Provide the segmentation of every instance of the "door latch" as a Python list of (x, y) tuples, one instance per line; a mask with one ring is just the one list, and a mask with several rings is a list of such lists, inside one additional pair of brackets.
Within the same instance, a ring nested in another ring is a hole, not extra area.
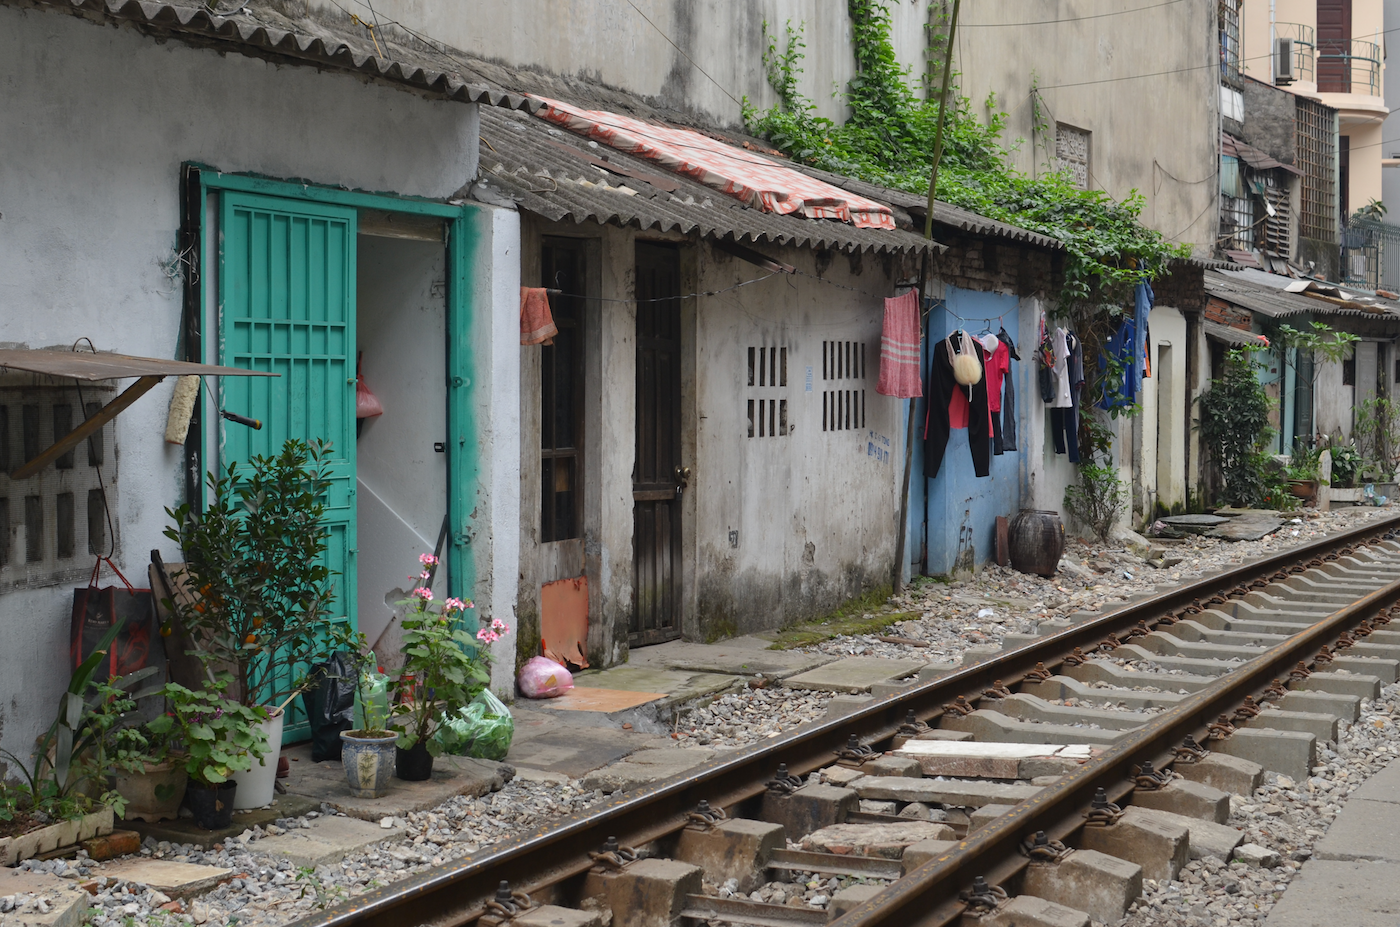
[(674, 470), (674, 475), (677, 483), (676, 494), (678, 497), (683, 494), (684, 490), (688, 487), (688, 483), (691, 476), (691, 469), (688, 467), (677, 466)]

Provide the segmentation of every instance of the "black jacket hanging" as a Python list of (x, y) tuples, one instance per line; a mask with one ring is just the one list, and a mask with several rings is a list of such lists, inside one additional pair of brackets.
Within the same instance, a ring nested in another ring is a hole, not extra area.
[[(961, 390), (969, 396), (969, 444), (976, 477), (989, 476), (991, 451), (990, 416), (985, 374), (971, 387), (960, 386), (955, 380), (952, 359), (949, 355), (949, 341), (953, 341), (960, 352), (966, 350), (961, 332), (955, 332), (934, 346), (926, 392), (927, 408), (924, 436), (924, 475), (929, 478), (935, 478), (940, 471), (951, 429), (949, 409), (954, 390)], [(969, 341), (985, 371), (986, 353), (977, 341), (968, 336)]]

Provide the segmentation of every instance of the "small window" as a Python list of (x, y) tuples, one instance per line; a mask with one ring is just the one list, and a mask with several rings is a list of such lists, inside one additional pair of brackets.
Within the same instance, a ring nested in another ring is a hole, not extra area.
[(552, 314), (559, 333), (541, 349), (541, 542), (551, 542), (581, 537), (583, 503), (582, 474), (584, 372), (582, 333), (585, 300), (584, 249), (582, 241), (546, 240), (542, 252), (543, 285), (560, 293), (549, 295)]
[(1085, 190), (1089, 189), (1091, 132), (1062, 123), (1057, 123), (1055, 144), (1057, 167), (1071, 177), (1076, 186)]
[(788, 350), (787, 346), (766, 345), (747, 347), (747, 385), (761, 395), (746, 399), (747, 434), (749, 438), (780, 437), (789, 433), (786, 398), (773, 390), (785, 390), (788, 384)]
[[(864, 429), (866, 422), (866, 392), (863, 386), (852, 382), (842, 384), (832, 383), (842, 388), (825, 389), (822, 394), (822, 430), (831, 432)], [(829, 381), (846, 381), (865, 380), (867, 372), (867, 346), (865, 342), (847, 341), (823, 341), (823, 379)]]
[(1342, 366), (1342, 384), (1345, 386), (1354, 386), (1356, 379), (1356, 363), (1355, 356), (1343, 359)]

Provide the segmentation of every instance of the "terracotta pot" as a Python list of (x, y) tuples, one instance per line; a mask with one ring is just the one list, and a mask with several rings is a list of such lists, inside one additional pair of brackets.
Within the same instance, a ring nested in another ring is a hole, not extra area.
[(1319, 481), (1313, 480), (1289, 480), (1291, 494), (1309, 503), (1316, 502), (1319, 486)]
[(188, 776), (184, 766), (172, 760), (157, 764), (146, 764), (143, 772), (119, 771), (114, 776), (114, 789), (126, 799), (127, 806), (122, 818), (128, 820), (141, 820), (154, 823), (166, 819), (173, 819), (177, 817), (179, 807), (186, 791)]
[(1065, 546), (1065, 532), (1059, 514), (1053, 511), (1022, 509), (1012, 520), (1010, 527), (1010, 558), (1012, 566), (1019, 571), (1047, 577), (1055, 574)]

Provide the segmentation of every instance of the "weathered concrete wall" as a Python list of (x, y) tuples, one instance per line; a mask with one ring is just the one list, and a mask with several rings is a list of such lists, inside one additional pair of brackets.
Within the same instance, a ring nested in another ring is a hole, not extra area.
[[(126, 29), (100, 28), (72, 17), (0, 6), (0, 79), (7, 87), (0, 130), (0, 342), (31, 347), (65, 346), (86, 335), (101, 349), (160, 357), (176, 357), (181, 291), (160, 267), (172, 257), (177, 231), (179, 166), (183, 160), (351, 187), (430, 196), (449, 196), (474, 172), (476, 111), (461, 104), (432, 102), (340, 75), (277, 66), (249, 58), (154, 42)], [(67, 635), (71, 594), (68, 585), (8, 594), (1, 601), (0, 652), (0, 746), (23, 755), (40, 727), (48, 725), (67, 677)], [(115, 419), (115, 441), (121, 464), (119, 567), (134, 579), (143, 576), (150, 549), (175, 554), (161, 532), (167, 522), (163, 507), (180, 501), (182, 452), (162, 442), (170, 392), (165, 384)], [(364, 126), (375, 125), (375, 145), (364, 144)]]
[[(896, 538), (903, 403), (876, 393), (884, 296), (892, 294), (901, 269), (897, 260), (831, 254), (828, 267), (820, 253), (784, 248), (776, 257), (799, 268), (797, 277), (783, 276), (696, 302), (695, 374), (698, 421), (693, 487), (696, 558), (695, 637), (771, 628), (829, 610), (848, 597), (890, 582)], [(704, 291), (722, 288), (763, 275), (757, 267), (708, 248), (698, 250), (698, 284)], [(788, 387), (749, 388), (746, 377), (748, 347), (787, 348)], [(789, 435), (747, 437), (747, 399), (787, 399)], [(863, 376), (823, 380), (822, 341), (856, 342), (864, 347)], [(860, 426), (823, 431), (823, 391), (859, 391), (864, 408)]]
[[(883, 301), (904, 269), (897, 260), (767, 247), (763, 251), (800, 269), (797, 276), (780, 275), (727, 293), (683, 300), (682, 462), (694, 472), (682, 500), (683, 633), (694, 640), (775, 627), (830, 610), (851, 596), (890, 581), (894, 550), (903, 404), (875, 393)], [(588, 303), (585, 316), (586, 361), (583, 568), (590, 588), (589, 660), (599, 666), (625, 659), (633, 586), (633, 471), (635, 436), (635, 246), (640, 237), (678, 239), (597, 225), (561, 226), (527, 218), (524, 236), (524, 279), (538, 279), (540, 236), (565, 234), (595, 243), (589, 292), (602, 298)], [(523, 646), (531, 649), (541, 584), (560, 577), (559, 545), (539, 543), (539, 361), (536, 349), (522, 348), (520, 462), (522, 552), (518, 593)], [(764, 270), (692, 240), (681, 246), (681, 291), (716, 291), (764, 276)], [(862, 427), (823, 431), (822, 392), (838, 388), (864, 390), (865, 412)], [(865, 344), (865, 378), (823, 381), (822, 341), (861, 342)], [(787, 348), (788, 386), (750, 387), (746, 378), (749, 347)], [(786, 399), (789, 434), (749, 438), (747, 404), (750, 399)]]
[(1296, 102), (1294, 94), (1270, 84), (1247, 78), (1244, 82), (1245, 116), (1243, 141), (1266, 152), (1284, 164), (1296, 164)]
[[(1217, 227), (1216, 187), (1201, 180), (1217, 174), (1219, 82), (1215, 0), (1196, 0), (1141, 8), (1104, 18), (1105, 6), (1092, 0), (1057, 0), (1028, 6), (1019, 0), (985, 0), (962, 10), (956, 64), (961, 73), (962, 91), (980, 115), (989, 92), (996, 94), (996, 106), (1009, 114), (1004, 135), (1008, 143), (1023, 139), (1012, 160), (1026, 173), (1043, 172), (1054, 154), (1054, 128), (1056, 121), (1091, 132), (1090, 185), (1121, 200), (1137, 190), (1146, 198), (1143, 221), (1176, 242), (1190, 243), (1200, 256), (1212, 250)], [(1036, 128), (1037, 113), (1050, 124), (1048, 134)], [(993, 26), (1030, 20), (1044, 23), (1024, 26)]]
[(1135, 491), (1133, 499), (1137, 523), (1150, 516), (1158, 503), (1168, 509), (1185, 504), (1188, 413), (1186, 373), (1187, 333), (1186, 319), (1179, 310), (1166, 306), (1155, 306), (1150, 315), (1150, 337), (1147, 343), (1152, 357), (1152, 377), (1143, 380), (1143, 389), (1139, 399), (1141, 414), (1135, 418), (1137, 443), (1134, 463)]
[[(819, 114), (836, 119), (843, 113), (831, 90), (845, 87), (855, 69), (846, 4), (814, 0), (748, 0), (739, 4), (720, 0), (636, 0), (634, 4), (576, 0), (527, 0), (487, 6), (417, 0), (390, 0), (375, 7), (381, 23), (397, 21), (423, 35), (502, 63), (599, 81), (675, 109), (693, 112), (722, 127), (740, 124), (740, 102), (746, 95), (756, 106), (767, 107), (778, 101), (763, 72), (764, 22), (781, 35), (785, 22), (805, 26), (806, 57), (799, 88), (817, 104)], [(922, 73), (922, 54), (928, 13), (926, 4), (891, 2), (892, 35), (900, 61), (916, 65), (916, 74)]]
[[(1392, 156), (1400, 147), (1391, 141), (1400, 137), (1400, 68), (1387, 68), (1384, 75), (1383, 94), (1390, 112), (1382, 126), (1382, 138), (1388, 143), (1382, 146), (1382, 159), (1391, 163), (1386, 164), (1382, 172), (1382, 198), (1387, 207), (1389, 222), (1400, 220), (1400, 165)], [(1394, 29), (1400, 28), (1400, 0), (1383, 0), (1383, 17), (1388, 40)]]
[(1354, 424), (1355, 385), (1343, 385), (1343, 369), (1340, 363), (1318, 362), (1319, 369), (1315, 389), (1315, 425), (1318, 433), (1346, 437), (1351, 435)]

